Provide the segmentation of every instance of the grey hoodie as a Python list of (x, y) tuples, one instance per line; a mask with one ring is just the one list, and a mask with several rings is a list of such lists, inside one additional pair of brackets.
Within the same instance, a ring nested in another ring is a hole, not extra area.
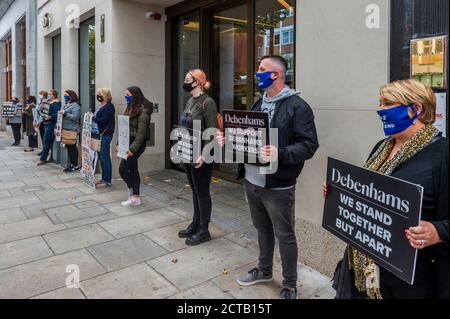
[[(292, 89), (285, 85), (285, 88), (281, 91), (274, 97), (268, 97), (266, 92), (264, 93), (261, 107), (261, 111), (269, 113), (269, 123), (271, 123), (275, 110), (276, 104), (277, 102), (295, 95), (300, 95), (300, 92)], [(245, 179), (252, 184), (261, 187), (265, 187), (266, 180), (265, 175), (262, 175), (259, 170), (259, 167), (252, 165), (245, 164)]]

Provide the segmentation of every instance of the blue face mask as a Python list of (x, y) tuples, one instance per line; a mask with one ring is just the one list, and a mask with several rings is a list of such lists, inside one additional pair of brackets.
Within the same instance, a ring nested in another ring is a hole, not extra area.
[(70, 96), (66, 96), (65, 94), (64, 99), (64, 100), (66, 104), (70, 102), (71, 98)]
[(133, 96), (127, 96), (129, 95), (125, 96), (125, 99), (127, 104), (131, 104), (132, 100), (133, 100)]
[[(401, 105), (401, 106), (390, 108), (391, 109), (379, 110), (377, 113), (379, 114), (384, 125), (384, 131), (386, 136), (390, 136), (398, 134), (404, 131), (409, 128), (418, 117), (418, 113), (416, 107), (413, 105)], [(410, 117), (409, 110), (415, 111), (413, 117)]]
[(257, 77), (259, 81), (258, 85), (259, 89), (261, 89), (263, 90), (269, 87), (273, 84), (274, 80), (271, 77), (271, 76), (273, 72), (271, 71), (267, 71), (265, 72), (260, 72), (256, 73), (256, 77)]

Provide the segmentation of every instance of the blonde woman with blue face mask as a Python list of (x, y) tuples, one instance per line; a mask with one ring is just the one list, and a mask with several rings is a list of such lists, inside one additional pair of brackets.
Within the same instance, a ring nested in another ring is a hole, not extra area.
[[(449, 241), (448, 172), (448, 140), (433, 125), (436, 119), (436, 98), (431, 88), (415, 80), (402, 80), (383, 86), (380, 90), (380, 106), (378, 112), (387, 138), (376, 144), (364, 167), (371, 170), (422, 186), (425, 190), (422, 204), (421, 221), (418, 226), (403, 230), (405, 239), (409, 241), (411, 247), (418, 250), (414, 285), (410, 285), (379, 266), (372, 260), (356, 249), (348, 247), (335, 278), (354, 278), (352, 283), (337, 281), (334, 285), (337, 291), (337, 298), (409, 299), (416, 298), (424, 299), (449, 298), (449, 257), (448, 253)], [(325, 197), (328, 192), (328, 186), (324, 182), (322, 191)]]

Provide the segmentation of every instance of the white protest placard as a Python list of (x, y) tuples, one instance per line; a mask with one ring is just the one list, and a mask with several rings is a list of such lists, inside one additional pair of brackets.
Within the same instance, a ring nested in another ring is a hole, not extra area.
[(127, 155), (129, 147), (129, 116), (119, 115), (118, 118), (118, 151), (117, 156), (123, 159), (127, 159)]
[(84, 117), (83, 123), (82, 134), (82, 164), (81, 173), (86, 184), (88, 186), (93, 189), (95, 189), (95, 180), (94, 178), (98, 155), (96, 151), (92, 150), (91, 145), (91, 134), (92, 128), (93, 114), (87, 112)]
[(436, 121), (434, 124), (437, 129), (442, 132), (444, 137), (446, 136), (447, 126), (446, 128), (447, 118), (447, 94), (445, 93), (436, 93)]
[(62, 126), (63, 116), (62, 114), (58, 112), (56, 125), (55, 128), (55, 138), (56, 142), (61, 142), (61, 136)]

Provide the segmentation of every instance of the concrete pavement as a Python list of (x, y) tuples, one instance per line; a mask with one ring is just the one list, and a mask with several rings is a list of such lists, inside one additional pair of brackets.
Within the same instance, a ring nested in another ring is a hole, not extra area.
[[(24, 153), (22, 147), (10, 147), (11, 139), (5, 132), (0, 132), (0, 298), (179, 298), (183, 299), (230, 298), (278, 298), (282, 280), (279, 253), (275, 255), (274, 276), (273, 283), (250, 287), (239, 287), (235, 281), (236, 277), (256, 266), (258, 257), (255, 231), (251, 223), (249, 211), (240, 185), (221, 180), (214, 180), (212, 184), (213, 208), (211, 230), (213, 240), (198, 246), (190, 247), (177, 237), (177, 232), (189, 224), (192, 212), (191, 192), (184, 174), (174, 171), (165, 171), (144, 175), (142, 191), (143, 206), (133, 208), (121, 207), (120, 202), (126, 199), (127, 194), (124, 181), (115, 179), (111, 188), (93, 191), (84, 185), (78, 173), (63, 173), (62, 168), (54, 164), (36, 167), (38, 158), (35, 153)], [(329, 278), (299, 263), (299, 299), (334, 298), (334, 293)], [(69, 265), (75, 265), (79, 268), (80, 288), (66, 288), (66, 282), (72, 273)]]

